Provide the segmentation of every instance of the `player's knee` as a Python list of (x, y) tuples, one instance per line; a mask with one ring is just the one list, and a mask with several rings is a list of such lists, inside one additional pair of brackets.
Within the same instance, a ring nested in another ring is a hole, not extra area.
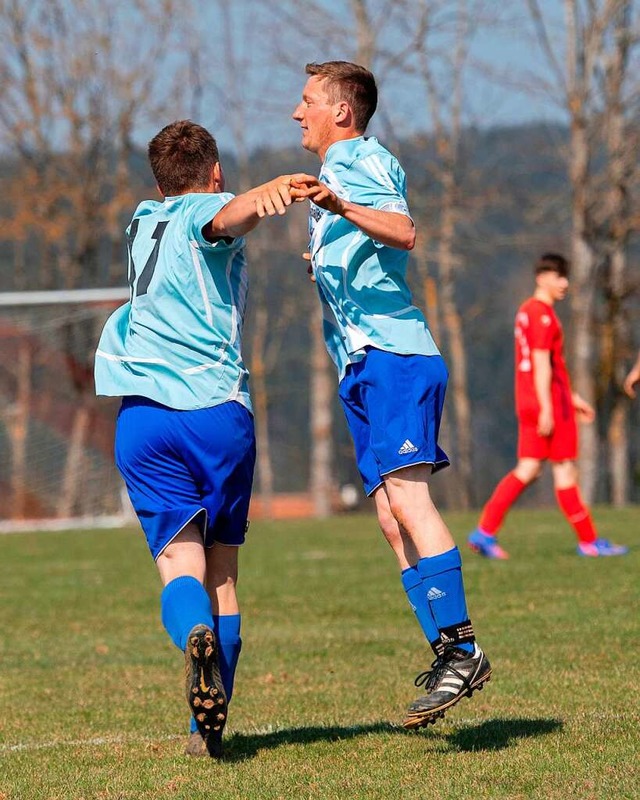
[(527, 485), (532, 483), (539, 479), (542, 473), (543, 468), (541, 462), (530, 461), (532, 462), (520, 462), (514, 471), (515, 476), (521, 481)]
[(390, 512), (397, 526), (401, 526), (407, 530), (412, 530), (412, 523), (410, 509), (404, 498), (392, 497), (390, 500)]
[(564, 461), (562, 462), (553, 463), (553, 472), (554, 482), (556, 489), (567, 488), (577, 483), (578, 472), (574, 461)]
[(207, 575), (207, 583), (211, 582), (216, 589), (231, 592), (235, 591), (237, 584), (237, 576), (219, 573), (211, 576)]
[(380, 528), (387, 541), (393, 546), (393, 543), (401, 538), (397, 522), (390, 509), (378, 510), (377, 515)]

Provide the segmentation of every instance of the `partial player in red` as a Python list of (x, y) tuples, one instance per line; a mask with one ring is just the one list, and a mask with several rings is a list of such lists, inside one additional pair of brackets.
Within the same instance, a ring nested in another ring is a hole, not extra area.
[(627, 375), (624, 382), (624, 390), (627, 395), (633, 399), (636, 399), (636, 391), (635, 387), (638, 382), (640, 382), (640, 351), (639, 351), (633, 366)]
[(553, 308), (556, 302), (565, 299), (569, 285), (569, 263), (561, 254), (545, 253), (535, 265), (535, 293), (518, 310), (515, 322), (515, 384), (516, 410), (519, 426), (517, 466), (501, 480), (484, 508), (477, 528), (468, 536), (468, 543), (472, 550), (487, 558), (505, 559), (509, 556), (498, 543), (496, 535), (508, 511), (523, 491), (540, 476), (544, 461), (551, 460), (555, 492), (559, 507), (574, 530), (578, 540), (577, 553), (582, 556), (592, 557), (622, 555), (628, 553), (628, 548), (598, 537), (591, 515), (580, 496), (576, 463), (578, 451), (577, 420), (591, 424), (596, 416), (593, 407), (572, 390), (563, 352), (563, 330)]

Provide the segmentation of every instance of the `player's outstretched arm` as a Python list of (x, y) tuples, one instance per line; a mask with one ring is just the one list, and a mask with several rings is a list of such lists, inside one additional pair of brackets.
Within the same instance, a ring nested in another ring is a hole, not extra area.
[(237, 238), (244, 235), (256, 227), (260, 220), (268, 216), (284, 215), (292, 202), (303, 198), (295, 197), (291, 187), (293, 180), (303, 181), (311, 177), (301, 173), (293, 175), (282, 175), (272, 180), (235, 197), (220, 210), (208, 225), (204, 227), (203, 234), (210, 242), (225, 237)]
[(309, 181), (292, 181), (292, 186), (296, 193), (296, 197), (308, 199), (320, 207), (344, 217), (368, 236), (381, 244), (404, 250), (412, 250), (415, 244), (415, 227), (412, 220), (403, 213), (384, 211), (342, 200), (326, 185), (315, 178)]
[(640, 352), (639, 352), (635, 363), (625, 379), (623, 386), (625, 392), (629, 397), (634, 398), (636, 397), (635, 385), (640, 381)]

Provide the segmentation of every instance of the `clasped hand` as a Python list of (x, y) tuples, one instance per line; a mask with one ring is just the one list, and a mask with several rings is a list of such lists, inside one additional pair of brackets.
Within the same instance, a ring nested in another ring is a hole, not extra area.
[(297, 173), (290, 175), (282, 175), (255, 188), (250, 193), (255, 195), (256, 213), (261, 218), (267, 216), (284, 215), (287, 208), (294, 202), (302, 202), (306, 199), (306, 195), (302, 193), (300, 188), (317, 179), (312, 176), (302, 173)]
[(296, 200), (303, 200), (307, 199), (311, 201), (316, 205), (335, 214), (342, 214), (344, 209), (343, 201), (325, 184), (321, 182), (315, 177), (306, 175), (302, 176), (294, 176), (291, 184), (292, 194)]

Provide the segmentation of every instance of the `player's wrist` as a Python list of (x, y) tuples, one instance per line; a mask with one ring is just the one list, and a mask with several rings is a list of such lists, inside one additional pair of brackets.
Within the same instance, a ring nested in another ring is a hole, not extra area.
[(342, 216), (346, 216), (347, 210), (347, 203), (337, 196), (335, 196), (335, 201), (333, 204), (334, 208), (331, 210), (336, 214)]

